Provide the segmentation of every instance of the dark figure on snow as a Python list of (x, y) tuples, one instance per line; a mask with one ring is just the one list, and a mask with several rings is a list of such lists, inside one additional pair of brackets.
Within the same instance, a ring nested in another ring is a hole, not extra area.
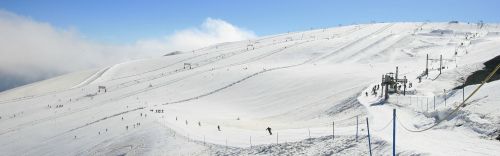
[(198, 125), (201, 126), (201, 122), (199, 120)]
[(270, 127), (267, 127), (266, 130), (270, 133), (268, 134), (272, 135), (272, 132)]
[(368, 96), (368, 94), (369, 93), (365, 92), (365, 95)]
[(220, 131), (221, 131), (219, 124), (217, 127), (219, 132)]

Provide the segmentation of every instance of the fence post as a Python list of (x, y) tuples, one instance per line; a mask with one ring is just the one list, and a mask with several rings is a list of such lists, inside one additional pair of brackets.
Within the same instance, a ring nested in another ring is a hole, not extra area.
[(356, 116), (356, 142), (358, 142), (358, 126), (359, 128), (358, 116)]
[(278, 143), (278, 139), (279, 135), (277, 131), (276, 135), (277, 133), (276, 137), (277, 135), (276, 140), (277, 145)]
[(436, 110), (435, 106), (436, 106), (435, 98), (435, 94), (433, 97), (434, 109), (435, 110)]
[(428, 113), (428, 96), (426, 99), (426, 103), (427, 109), (426, 110)]
[(308, 128), (308, 131), (309, 139), (311, 139), (310, 128)]
[(204, 146), (206, 144), (205, 137), (204, 135), (203, 138)]
[(418, 95), (416, 99), (417, 105), (416, 103), (417, 107), (420, 107), (420, 111), (422, 109), (420, 103), (419, 104), (419, 100)]
[(444, 88), (443, 92), (444, 90), (444, 96), (445, 106), (446, 108), (446, 90)]
[(334, 141), (334, 120), (332, 123), (332, 141)]
[(396, 144), (396, 109), (393, 109), (393, 147), (392, 152), (393, 150), (393, 156), (396, 156), (395, 152)]
[(371, 145), (370, 132), (369, 127), (369, 123), (368, 118), (367, 116), (366, 121), (367, 126), (368, 140), (369, 150), (370, 156), (372, 156)]
[(252, 148), (252, 139), (250, 135), (250, 148)]
[(465, 83), (464, 81), (462, 92), (463, 94), (462, 95), (463, 103), (465, 102), (465, 98), (464, 100), (465, 94), (465, 86), (466, 88)]

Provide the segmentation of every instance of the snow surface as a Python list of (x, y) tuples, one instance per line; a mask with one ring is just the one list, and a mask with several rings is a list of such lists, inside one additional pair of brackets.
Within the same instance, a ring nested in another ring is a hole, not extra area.
[[(474, 24), (422, 23), (374, 23), (287, 33), (250, 40), (220, 44), (179, 54), (122, 63), (101, 69), (75, 73), (17, 88), (0, 93), (0, 155), (368, 155), (366, 117), (370, 123), (372, 149), (375, 155), (392, 155), (392, 110), (397, 109), (397, 130), (396, 152), (401, 155), (500, 155), (500, 142), (494, 138), (500, 134), (500, 96), (497, 92), (500, 85), (498, 81), (486, 84), (458, 113), (435, 128), (418, 134), (405, 129), (422, 129), (432, 125), (458, 105), (462, 98), (461, 90), (451, 90), (461, 84), (460, 79), (483, 67), (482, 63), (500, 54), (500, 38), (498, 25), (487, 24), (481, 29)], [(399, 67), (400, 77), (406, 76), (413, 84), (406, 96), (395, 94), (386, 102), (377, 95), (364, 95), (375, 85), (380, 83), (381, 75), (395, 70), (395, 66)], [(416, 77), (424, 71), (426, 53), (433, 59), (443, 55), (445, 68), (442, 74), (438, 73), (439, 61), (430, 61), (430, 74), (419, 83)], [(478, 85), (466, 86), (465, 95), (469, 94)], [(359, 138), (356, 142), (356, 118), (359, 119)], [(332, 138), (332, 122), (335, 122), (335, 138)], [(272, 127), (273, 136), (268, 134), (266, 127)], [(105, 86), (107, 91), (98, 91), (98, 86)], [(465, 35), (478, 34), (466, 40)], [(192, 65), (186, 68), (184, 62)]]

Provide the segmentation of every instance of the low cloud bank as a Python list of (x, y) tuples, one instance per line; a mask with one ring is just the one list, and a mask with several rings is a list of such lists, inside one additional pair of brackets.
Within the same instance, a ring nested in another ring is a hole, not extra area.
[(251, 31), (240, 28), (220, 19), (216, 19), (208, 18), (199, 26), (176, 31), (172, 34), (158, 39), (142, 39), (132, 44), (120, 45), (115, 45), (92, 42), (84, 39), (76, 30), (55, 28), (48, 23), (38, 21), (6, 11), (0, 11), (0, 91), (35, 81), (74, 71), (105, 66), (133, 59), (153, 57), (158, 57), (172, 51), (185, 51), (200, 48), (214, 44), (224, 42), (243, 40), (256, 37), (256, 35)]

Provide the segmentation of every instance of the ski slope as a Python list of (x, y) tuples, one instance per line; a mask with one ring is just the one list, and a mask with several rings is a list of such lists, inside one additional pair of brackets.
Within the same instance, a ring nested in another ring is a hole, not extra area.
[[(452, 89), (461, 84), (460, 79), (483, 67), (483, 63), (500, 54), (500, 28), (494, 24), (487, 24), (483, 27), (473, 24), (423, 23), (373, 23), (286, 33), (249, 40), (219, 44), (178, 54), (149, 59), (130, 61), (99, 69), (74, 73), (24, 86), (0, 93), (0, 155), (368, 155), (368, 140), (366, 134), (366, 117), (370, 122), (372, 149), (375, 155), (392, 155), (392, 109), (398, 110), (396, 152), (401, 155), (500, 155), (500, 142), (494, 138), (500, 133), (500, 94), (496, 93), (500, 85), (498, 81), (487, 83), (457, 115), (428, 131), (417, 133), (408, 131), (425, 128), (436, 122), (437, 117), (447, 113), (461, 102), (462, 96), (461, 91)], [(380, 83), (381, 75), (395, 70), (398, 65), (401, 77), (406, 76), (413, 84), (406, 96), (394, 94), (385, 102), (377, 95), (365, 95), (375, 85)], [(417, 78), (425, 69), (425, 60), (427, 53), (432, 59), (443, 55), (445, 69), (439, 74), (439, 62), (430, 61), (430, 74), (419, 83)], [(359, 119), (359, 138), (356, 142), (356, 118)], [(466, 86), (465, 95), (469, 94), (477, 85)], [(273, 136), (268, 134), (266, 127), (272, 127)], [(98, 86), (106, 86), (106, 92), (98, 90)], [(336, 129), (332, 133), (332, 122)]]

